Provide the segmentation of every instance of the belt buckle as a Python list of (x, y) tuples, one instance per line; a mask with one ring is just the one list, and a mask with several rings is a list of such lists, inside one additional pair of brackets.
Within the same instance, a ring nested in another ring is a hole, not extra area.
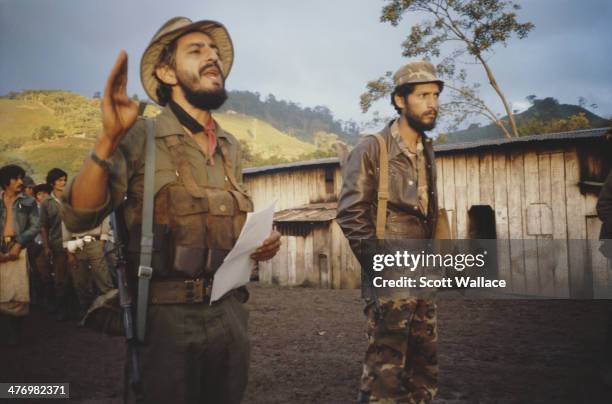
[(149, 266), (145, 266), (141, 265), (138, 269), (138, 274), (137, 274), (139, 278), (143, 278), (146, 280), (150, 280), (152, 276), (153, 270), (153, 268)]
[(204, 302), (206, 295), (204, 288), (204, 280), (200, 278), (196, 279), (189, 279), (183, 281), (185, 289), (185, 303), (191, 304), (192, 303), (200, 303)]
[(188, 304), (194, 303), (195, 293), (194, 288), (195, 290), (195, 281), (193, 280), (186, 280), (184, 281), (185, 291), (185, 299), (186, 303), (190, 303)]

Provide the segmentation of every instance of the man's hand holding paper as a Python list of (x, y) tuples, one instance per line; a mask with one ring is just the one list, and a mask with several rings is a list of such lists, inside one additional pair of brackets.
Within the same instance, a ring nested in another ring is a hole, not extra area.
[(215, 274), (211, 299), (211, 303), (217, 300), (231, 290), (247, 284), (250, 279), (250, 275), (256, 261), (263, 261), (271, 259), (280, 249), (280, 234), (272, 229), (275, 202), (261, 211), (249, 214), (237, 242)]

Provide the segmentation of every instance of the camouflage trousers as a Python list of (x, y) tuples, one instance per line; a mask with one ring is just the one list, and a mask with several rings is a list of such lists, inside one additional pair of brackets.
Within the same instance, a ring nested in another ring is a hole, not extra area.
[(436, 305), (434, 300), (411, 298), (396, 300), (380, 299), (380, 313), (373, 302), (366, 306), (368, 344), (360, 384), (359, 403), (430, 403), (436, 394), (438, 374), (437, 351), (437, 322)]

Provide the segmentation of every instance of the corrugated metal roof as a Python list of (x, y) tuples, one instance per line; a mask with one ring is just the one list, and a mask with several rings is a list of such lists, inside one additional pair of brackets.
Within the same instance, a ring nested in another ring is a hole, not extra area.
[(602, 128), (565, 132), (548, 134), (524, 136), (523, 137), (507, 139), (508, 138), (480, 140), (482, 141), (459, 143), (443, 144), (434, 146), (434, 151), (441, 154), (458, 151), (482, 148), (502, 147), (508, 145), (514, 145), (532, 143), (560, 141), (568, 141), (591, 139), (602, 137), (607, 134), (612, 136), (611, 128)]
[(318, 203), (305, 205), (298, 207), (284, 210), (274, 213), (274, 222), (280, 223), (287, 222), (326, 222), (335, 219), (337, 203), (335, 202), (328, 203)]
[(326, 158), (289, 163), (274, 165), (257, 167), (247, 168), (243, 169), (243, 175), (254, 175), (278, 171), (285, 171), (298, 168), (306, 168), (322, 166), (329, 165), (339, 165), (339, 157), (329, 157), (331, 158)]
[[(612, 138), (612, 127), (600, 128), (539, 135), (524, 136), (517, 138), (506, 139), (508, 138), (490, 139), (473, 142), (454, 143), (437, 145), (434, 146), (434, 151), (438, 154), (453, 153), (453, 152), (473, 150), (481, 148), (492, 148), (525, 144), (561, 141), (576, 141), (594, 139), (601, 137)], [(339, 158), (335, 157), (325, 158), (275, 165), (247, 168), (243, 170), (243, 175), (248, 176), (281, 171), (286, 171), (303, 168), (313, 168), (330, 165), (339, 165)]]

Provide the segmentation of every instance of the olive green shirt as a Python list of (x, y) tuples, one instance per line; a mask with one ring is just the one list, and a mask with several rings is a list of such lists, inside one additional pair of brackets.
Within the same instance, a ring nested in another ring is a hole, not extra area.
[(397, 142), (400, 149), (409, 159), (415, 169), (416, 177), (409, 180), (409, 184), (413, 186), (416, 182), (419, 209), (423, 216), (427, 216), (429, 199), (428, 190), (427, 173), (423, 142), (423, 137), (419, 135), (416, 144), (416, 153), (411, 152), (401, 136), (399, 132), (399, 118), (391, 125), (391, 134), (394, 140)]
[(39, 215), (40, 219), (40, 225), (41, 229), (45, 229), (47, 232), (49, 248), (54, 251), (60, 251), (63, 249), (62, 240), (63, 242), (62, 223), (60, 212), (61, 204), (52, 193), (41, 203)]
[[(129, 229), (140, 217), (143, 196), (146, 130), (144, 119), (139, 119), (125, 136), (118, 148), (109, 160), (112, 165), (109, 174), (107, 198), (103, 205), (94, 209), (76, 209), (69, 204), (74, 178), (63, 193), (62, 216), (66, 227), (73, 232), (82, 232), (97, 226), (126, 198), (125, 210), (126, 222)], [(207, 164), (207, 159), (204, 152), (192, 137), (188, 134), (168, 107), (164, 107), (159, 115), (154, 118), (156, 146), (155, 193), (167, 184), (177, 181), (178, 173), (172, 161), (170, 153), (164, 140), (166, 136), (177, 135), (184, 137), (186, 157), (191, 166), (194, 179), (197, 185), (224, 188), (229, 180), (226, 176), (223, 161), (224, 155), (237, 181), (242, 183), (240, 142), (232, 135), (226, 132), (217, 124), (215, 131), (218, 142), (213, 158), (214, 165)]]

